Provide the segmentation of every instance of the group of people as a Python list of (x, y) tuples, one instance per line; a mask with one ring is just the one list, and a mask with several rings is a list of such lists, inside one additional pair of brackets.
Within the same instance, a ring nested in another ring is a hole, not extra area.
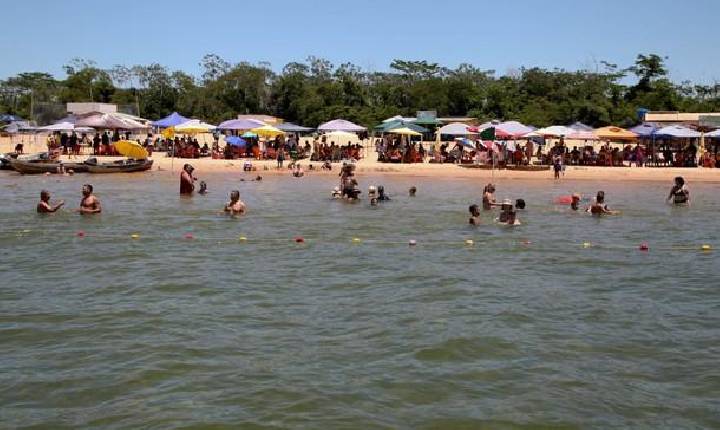
[[(82, 188), (82, 197), (79, 208), (75, 210), (80, 214), (85, 215), (98, 214), (102, 212), (102, 208), (99, 200), (93, 193), (93, 186), (90, 184), (85, 184)], [(40, 194), (40, 200), (36, 207), (36, 211), (39, 213), (52, 213), (56, 212), (64, 206), (64, 201), (62, 200), (54, 204), (50, 203), (51, 196), (50, 192), (46, 190), (42, 190)]]

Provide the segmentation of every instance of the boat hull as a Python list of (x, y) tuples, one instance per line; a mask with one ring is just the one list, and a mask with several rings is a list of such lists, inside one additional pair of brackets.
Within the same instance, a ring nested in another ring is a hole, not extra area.
[(65, 172), (72, 170), (77, 173), (88, 171), (88, 167), (82, 163), (74, 163), (62, 162), (55, 160), (26, 160), (14, 159), (10, 161), (10, 166), (15, 170), (23, 174), (34, 174), (57, 173), (61, 170)]
[(121, 160), (120, 162), (104, 163), (99, 163), (95, 164), (86, 162), (86, 166), (89, 173), (95, 174), (114, 173), (126, 173), (147, 171), (153, 166), (153, 160), (148, 159), (146, 160), (133, 160), (129, 162), (126, 160)]

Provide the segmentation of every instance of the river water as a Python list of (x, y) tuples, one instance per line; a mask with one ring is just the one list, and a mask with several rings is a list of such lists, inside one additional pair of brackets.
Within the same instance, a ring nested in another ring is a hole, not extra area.
[[(718, 251), (702, 252), (702, 243), (719, 248), (717, 184), (690, 184), (694, 204), (688, 208), (675, 208), (663, 203), (670, 183), (500, 181), (497, 198), (525, 198), (529, 207), (519, 215), (523, 225), (512, 228), (496, 226), (488, 213), (478, 229), (467, 226), (467, 206), (479, 200), (482, 184), (477, 180), (383, 177), (360, 177), (361, 186), (382, 182), (394, 200), (377, 207), (329, 200), (334, 177), (265, 177), (262, 182), (240, 181), (241, 174), (205, 175), (210, 194), (180, 199), (176, 175), (160, 172), (123, 176), (30, 177), (1, 172), (0, 241), (0, 427), (125, 429), (208, 428), (468, 429), (481, 428), (720, 428), (720, 276)], [(101, 216), (82, 217), (67, 210), (47, 217), (33, 213), (39, 192), (44, 187), (76, 208), (82, 183), (92, 181), (105, 210)], [(609, 206), (622, 211), (620, 216), (597, 219), (553, 204), (553, 197), (575, 191), (591, 195), (604, 188)], [(235, 220), (218, 214), (230, 190), (237, 188), (250, 209), (246, 216)], [(419, 187), (416, 198), (406, 196), (410, 185)], [(641, 242), (648, 242), (648, 252), (637, 250)]]

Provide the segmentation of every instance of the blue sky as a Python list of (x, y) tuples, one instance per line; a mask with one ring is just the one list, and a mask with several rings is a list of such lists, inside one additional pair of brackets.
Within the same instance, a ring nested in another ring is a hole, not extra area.
[(93, 59), (101, 66), (158, 63), (199, 76), (199, 61), (205, 53), (215, 53), (231, 61), (268, 61), (276, 71), (288, 62), (304, 60), (309, 54), (327, 58), (337, 65), (348, 60), (367, 70), (385, 71), (393, 59), (426, 60), (453, 67), (465, 62), (503, 74), (521, 67), (593, 68), (602, 60), (629, 67), (638, 53), (657, 53), (667, 57), (672, 80), (708, 83), (720, 80), (720, 56), (719, 37), (720, 0), (534, 1), (530, 0), (386, 1), (369, 0), (348, 2), (319, 0), (279, 1), (92, 0), (17, 0), (4, 2), (0, 31), (0, 79), (25, 71), (46, 71), (62, 77), (62, 65), (75, 57)]

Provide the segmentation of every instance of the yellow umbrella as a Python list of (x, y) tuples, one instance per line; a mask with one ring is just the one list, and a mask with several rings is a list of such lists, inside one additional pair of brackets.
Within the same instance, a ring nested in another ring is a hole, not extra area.
[(615, 141), (632, 140), (636, 140), (639, 136), (635, 133), (622, 128), (613, 126), (607, 126), (595, 130), (595, 134), (601, 139)]
[(202, 122), (198, 120), (190, 120), (173, 128), (176, 133), (186, 134), (203, 133), (209, 133), (216, 129), (216, 127), (212, 125)]
[(174, 138), (174, 127), (168, 127), (164, 129), (163, 129), (161, 133), (163, 137), (167, 138), (165, 139), (170, 139)]
[(114, 143), (114, 146), (118, 153), (124, 156), (129, 158), (142, 159), (147, 159), (149, 155), (146, 149), (136, 142), (132, 141), (125, 140), (121, 140)]
[(265, 125), (260, 127), (249, 130), (261, 137), (271, 138), (285, 133), (281, 130), (269, 125)]
[(403, 135), (419, 136), (423, 134), (421, 133), (420, 133), (407, 127), (400, 127), (402, 128), (398, 128), (392, 129), (387, 131), (387, 133), (391, 133)]

